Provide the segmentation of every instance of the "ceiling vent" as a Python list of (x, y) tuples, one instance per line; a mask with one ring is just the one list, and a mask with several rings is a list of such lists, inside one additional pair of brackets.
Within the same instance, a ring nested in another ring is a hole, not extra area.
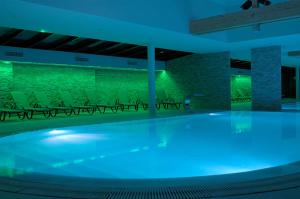
[(5, 56), (12, 57), (24, 57), (24, 56), (23, 52), (11, 51), (7, 51), (6, 53), (5, 51)]

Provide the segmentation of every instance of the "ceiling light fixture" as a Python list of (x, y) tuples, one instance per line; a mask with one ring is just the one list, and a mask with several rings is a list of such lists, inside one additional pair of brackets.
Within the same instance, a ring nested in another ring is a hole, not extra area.
[[(242, 9), (244, 10), (248, 10), (248, 9), (256, 7), (255, 5), (259, 6), (260, 4), (266, 6), (267, 6), (271, 5), (271, 1), (267, 0), (246, 0), (246, 2), (244, 2), (241, 6)], [(253, 1), (257, 1), (257, 3), (255, 2)]]
[(252, 2), (251, 0), (247, 0), (246, 2), (241, 5), (241, 7), (243, 10), (247, 10), (251, 8), (252, 8), (253, 3)]

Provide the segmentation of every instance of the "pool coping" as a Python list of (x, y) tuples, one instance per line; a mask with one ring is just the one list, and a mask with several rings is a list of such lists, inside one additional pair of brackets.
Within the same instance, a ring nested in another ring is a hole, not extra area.
[[(178, 198), (185, 197), (192, 194), (198, 198), (226, 197), (233, 196), (241, 196), (269, 192), (276, 192), (280, 191), (300, 188), (300, 161), (290, 164), (273, 168), (234, 174), (211, 176), (183, 178), (165, 179), (142, 179), (138, 180), (116, 179), (99, 179), (85, 178), (67, 177), (38, 174), (33, 174), (24, 176), (12, 177), (0, 177), (0, 192), (16, 193), (20, 195), (45, 196), (49, 197), (66, 198), (122, 198), (121, 196), (127, 196), (131, 195), (132, 197), (137, 195), (142, 196), (154, 194), (166, 194), (172, 196), (167, 198)], [(273, 176), (275, 172), (277, 176)], [(294, 171), (296, 167), (297, 172)]]

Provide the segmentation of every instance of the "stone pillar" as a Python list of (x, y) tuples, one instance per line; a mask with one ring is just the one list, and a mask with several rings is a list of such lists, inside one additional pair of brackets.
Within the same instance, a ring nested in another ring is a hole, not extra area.
[(300, 99), (300, 73), (299, 75), (300, 71), (300, 68), (298, 67), (296, 67), (296, 78), (295, 76), (296, 80), (296, 100), (299, 101)]
[(148, 88), (149, 106), (149, 112), (151, 116), (154, 116), (156, 112), (156, 98), (155, 79), (155, 48), (153, 45), (149, 45), (148, 48)]
[(281, 65), (281, 46), (272, 46), (270, 47), (256, 48), (251, 50), (252, 62), (252, 106), (253, 110), (267, 110), (272, 111), (281, 110)]
[(231, 78), (230, 65), (230, 52), (220, 52), (222, 53), (200, 54), (196, 54), (187, 56), (180, 58), (167, 62), (167, 70), (170, 74), (179, 87), (182, 89), (182, 93), (186, 96), (191, 96), (191, 100), (192, 110), (199, 110), (203, 109), (216, 110), (230, 110), (231, 106), (231, 101), (230, 82)]

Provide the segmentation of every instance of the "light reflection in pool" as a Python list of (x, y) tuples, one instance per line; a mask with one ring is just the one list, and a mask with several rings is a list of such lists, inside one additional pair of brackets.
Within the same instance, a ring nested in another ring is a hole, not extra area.
[(243, 172), (272, 167), (293, 162), (300, 160), (299, 144), (300, 114), (296, 113), (233, 112), (225, 112), (214, 115), (204, 114), (162, 119), (96, 125), (44, 130), (0, 138), (0, 172), (5, 176), (22, 175), (34, 172), (58, 175), (100, 178), (165, 178), (216, 175)]

